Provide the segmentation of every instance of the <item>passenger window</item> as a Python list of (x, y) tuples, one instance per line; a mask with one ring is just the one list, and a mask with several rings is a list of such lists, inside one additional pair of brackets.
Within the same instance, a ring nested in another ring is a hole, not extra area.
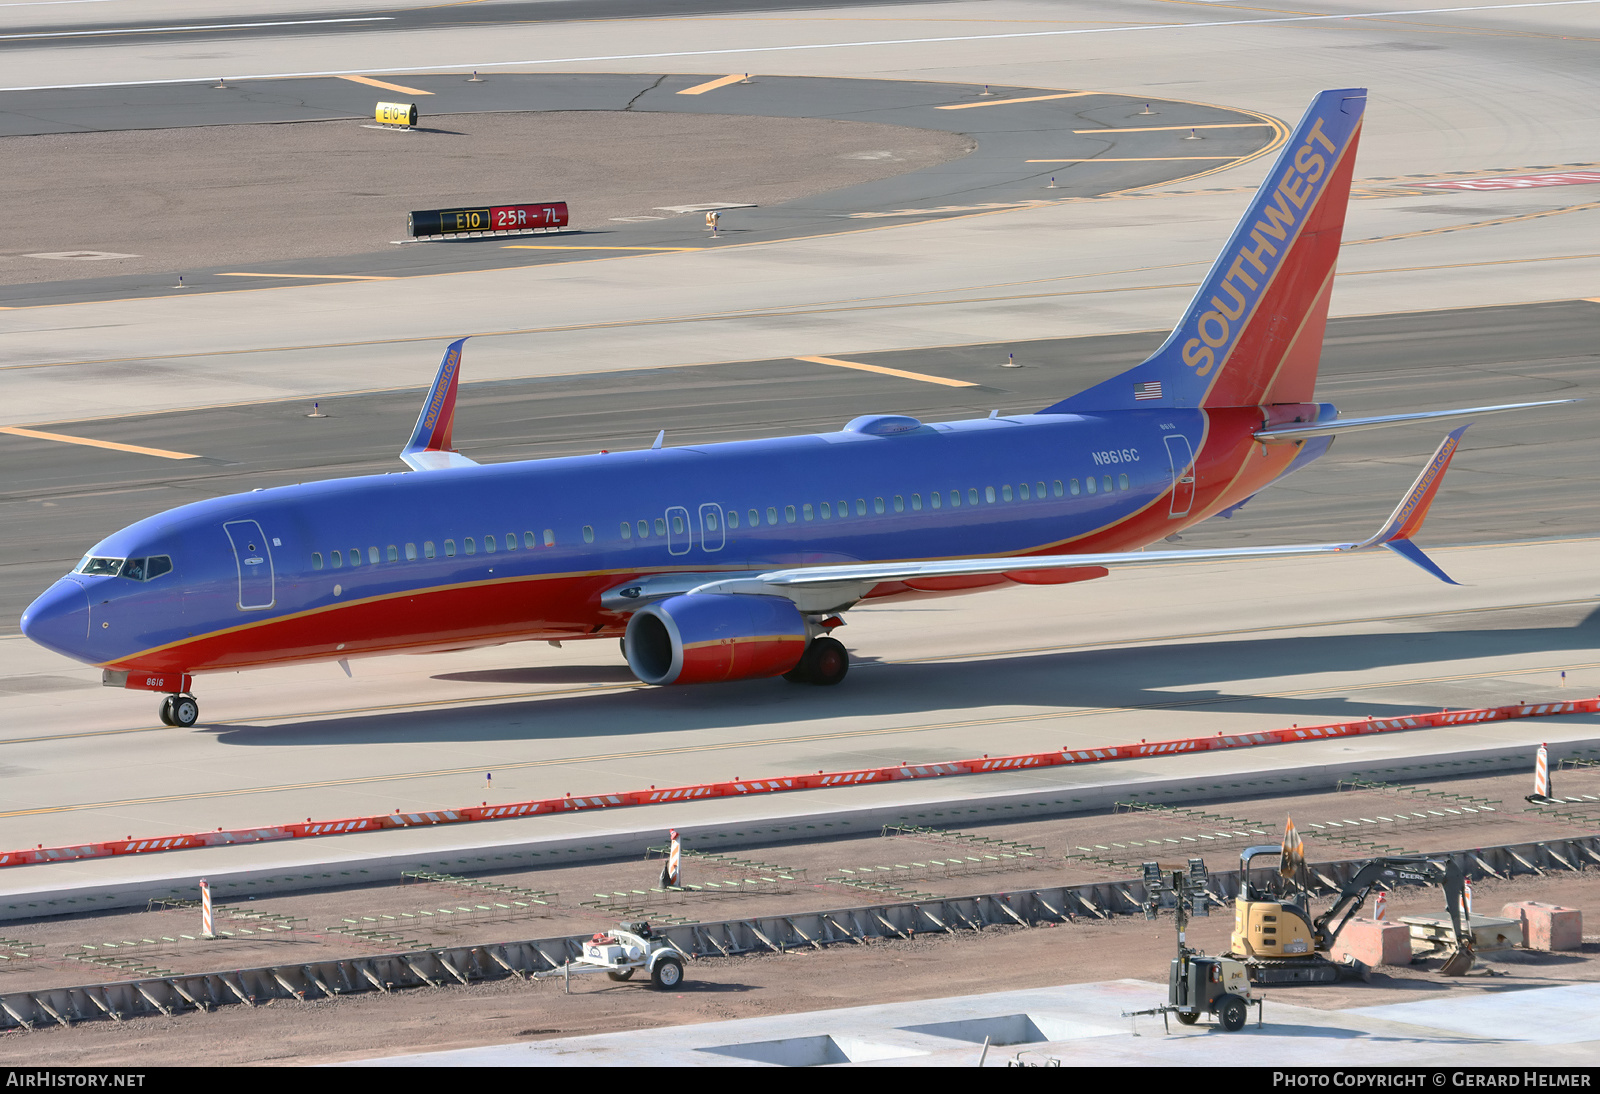
[(350, 563), (352, 567), (357, 567), (361, 564), (362, 550), (358, 547), (350, 549), (349, 553)]
[[(1046, 496), (1046, 490), (1045, 483), (1041, 481), (1035, 484), (1037, 498), (1043, 500)], [(1061, 485), (1058, 480), (1056, 483), (1056, 493), (1058, 497), (1061, 493)]]
[[(1003, 484), (1001, 492), (1003, 501), (1013, 501), (1013, 495), (1012, 487), (1008, 484)], [(990, 500), (992, 501), (992, 487)]]
[(837, 514), (842, 519), (849, 515), (849, 506), (847, 501), (841, 499), (837, 505)]
[(1126, 473), (1121, 473), (1119, 477), (1118, 485), (1120, 490), (1126, 490), (1130, 488), (1129, 477)]
[(447, 539), (444, 543), (444, 552), (447, 557), (455, 557), (456, 553), (456, 542), (452, 539)]
[(535, 534), (531, 530), (523, 532), (523, 542), (526, 549), (534, 549), (537, 544), (537, 540)]
[(796, 507), (793, 505), (787, 505), (785, 508), (785, 517), (786, 523), (794, 523), (796, 520)]
[(1097, 489), (1096, 480), (1091, 476), (1086, 480), (1087, 484), (1087, 492), (1091, 495), (1095, 494)]
[(895, 513), (903, 513), (905, 510), (905, 504), (903, 496), (895, 495), (893, 498), (893, 505)]
[(342, 551), (336, 550), (329, 553), (332, 568), (337, 569), (342, 567), (343, 561), (343, 556)]
[(484, 536), (483, 544), (485, 553), (495, 553), (497, 546), (497, 542), (494, 534)]
[(922, 498), (920, 494), (913, 494), (911, 498), (911, 507), (913, 511), (921, 511), (922, 507)]
[(583, 525), (582, 532), (584, 542), (592, 544), (594, 541), (594, 533), (591, 525)]
[(423, 547), (424, 557), (428, 559), (434, 559), (436, 555), (435, 547), (433, 541), (425, 541)]
[(1072, 479), (1070, 483), (1070, 491), (1072, 496), (1079, 496), (1080, 492), (1080, 484), (1078, 479)]
[(543, 532), (543, 542), (546, 547), (554, 546), (555, 542), (555, 538), (552, 529), (546, 528)]
[(777, 525), (777, 511), (775, 507), (767, 507), (767, 521), (768, 525)]
[(820, 518), (823, 520), (831, 519), (831, 507), (830, 503), (820, 503)]
[(727, 521), (729, 529), (737, 529), (740, 525), (740, 517), (737, 509), (731, 509), (727, 511)]
[(968, 500), (970, 504), (975, 505), (979, 503), (979, 496), (976, 488), (969, 488), (968, 493)]
[(758, 510), (754, 509), (749, 509), (747, 514), (748, 518), (748, 526), (753, 529), (759, 526), (760, 522), (760, 516)]
[(683, 535), (686, 530), (684, 520), (682, 514), (673, 514), (672, 518), (672, 530), (674, 534)]
[(380, 559), (379, 550), (377, 546), (370, 546), (368, 550), (368, 559), (370, 563), (375, 565), (379, 563)]
[(1111, 492), (1113, 488), (1112, 483), (1112, 479), (1110, 475), (1105, 475), (1103, 478), (1103, 490), (1106, 492)]
[(880, 515), (884, 514), (886, 509), (883, 497), (876, 497), (874, 500), (874, 512)]
[(930, 494), (931, 507), (935, 510), (940, 510), (942, 502), (942, 493), (935, 491)]
[(961, 495), (959, 490), (952, 490), (950, 493), (950, 499), (952, 508), (960, 507), (961, 503)]
[(324, 561), (321, 552), (312, 552), (312, 564), (313, 570), (319, 571), (324, 568)]
[(996, 499), (994, 487), (988, 485), (984, 490), (986, 503), (994, 503)]
[(399, 559), (398, 549), (396, 545), (388, 545), (386, 549), (386, 557), (388, 562), (397, 562)]
[(1028, 484), (1025, 482), (1019, 485), (1019, 495), (1021, 500), (1030, 500), (1030, 489)]
[(505, 537), (505, 546), (507, 551), (516, 550), (518, 543), (516, 533), (507, 533)]
[(629, 522), (623, 521), (620, 525), (620, 534), (622, 539), (626, 541), (631, 539), (632, 531), (632, 526)]
[(149, 581), (171, 571), (172, 564), (169, 556), (152, 556), (147, 562), (145, 580)]
[(805, 521), (811, 521), (814, 515), (813, 506), (807, 503), (802, 506), (802, 516)]
[(649, 538), (649, 530), (650, 526), (648, 521), (640, 519), (637, 523), (637, 528), (640, 540)]
[(718, 511), (714, 509), (708, 509), (703, 511), (703, 518), (705, 530), (714, 532), (719, 529), (720, 521), (718, 515)]
[(476, 544), (473, 537), (464, 537), (464, 553), (468, 556), (473, 556), (476, 552)]
[(857, 498), (855, 505), (855, 511), (857, 516), (862, 516), (866, 515), (866, 507), (865, 500), (861, 498)]
[(405, 557), (407, 561), (415, 561), (418, 557), (417, 549), (414, 543), (409, 542), (405, 544)]
[(665, 518), (654, 518), (654, 524), (655, 534), (659, 536), (664, 536), (666, 532)]

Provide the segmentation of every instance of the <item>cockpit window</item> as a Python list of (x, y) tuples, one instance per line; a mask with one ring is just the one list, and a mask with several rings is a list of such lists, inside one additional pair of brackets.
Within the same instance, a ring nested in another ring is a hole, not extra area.
[(91, 576), (114, 576), (121, 572), (125, 560), (117, 558), (109, 558), (86, 556), (80, 563), (75, 572)]
[(151, 556), (147, 558), (122, 559), (86, 556), (73, 572), (91, 576), (120, 576), (138, 581), (148, 581), (172, 571), (173, 567), (170, 556)]
[(151, 556), (147, 561), (145, 572), (145, 580), (148, 581), (172, 571), (172, 563), (169, 556)]

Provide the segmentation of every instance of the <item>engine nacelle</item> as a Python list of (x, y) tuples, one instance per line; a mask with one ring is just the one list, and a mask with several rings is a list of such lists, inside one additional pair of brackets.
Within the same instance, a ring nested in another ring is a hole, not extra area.
[(636, 611), (627, 624), (625, 646), (629, 667), (642, 682), (654, 685), (706, 683), (781, 675), (796, 667), (810, 640), (806, 623), (793, 602), (783, 597), (741, 594), (683, 594), (660, 600)]

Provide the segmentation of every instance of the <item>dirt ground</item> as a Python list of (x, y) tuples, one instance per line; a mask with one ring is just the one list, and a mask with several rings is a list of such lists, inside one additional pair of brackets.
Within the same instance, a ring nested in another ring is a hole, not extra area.
[[(25, 218), (12, 226), (0, 247), (0, 285), (213, 267), (370, 253), (405, 238), (408, 211), (502, 203), (565, 200), (575, 229), (617, 227), (613, 217), (671, 217), (657, 207), (724, 201), (770, 205), (902, 173), (959, 157), (976, 146), (961, 135), (850, 121), (585, 111), (439, 116), (417, 131), (382, 131), (351, 121), (6, 137), (0, 141), (0, 191), (24, 207), (92, 210), (92, 215)], [(29, 254), (98, 251), (135, 256), (108, 260), (38, 259)]]
[[(837, 881), (845, 868), (888, 866), (896, 884), (920, 892), (957, 895), (1136, 876), (1138, 863), (1152, 857), (1172, 868), (1200, 853), (1212, 869), (1232, 869), (1239, 847), (1276, 841), (1286, 813), (1293, 815), (1313, 860), (1364, 857), (1361, 849), (1338, 838), (1415, 851), (1435, 851), (1592, 833), (1600, 828), (1600, 801), (1574, 812), (1595, 814), (1591, 825), (1535, 813), (1522, 800), (1528, 778), (1519, 775), (1434, 781), (1393, 789), (1257, 797), (1194, 807), (1204, 816), (1142, 811), (961, 825), (958, 831), (1008, 845), (915, 834), (879, 835), (727, 851), (764, 867), (755, 870), (689, 859), (687, 881), (775, 879), (734, 895), (653, 893), (659, 858), (477, 875), (483, 880), (555, 894), (531, 914), (463, 915), (439, 927), (437, 910), (508, 899), (465, 886), (414, 883), (287, 895), (235, 905), (297, 919), (294, 929), (211, 943), (180, 940), (184, 932), (196, 934), (198, 912), (185, 909), (0, 924), (0, 935), (40, 947), (36, 959), (0, 964), (0, 991), (120, 979), (126, 975), (66, 957), (87, 942), (156, 940), (128, 951), (135, 959), (172, 971), (233, 968), (393, 950), (327, 930), (345, 918), (371, 916), (385, 929), (435, 945), (533, 938), (584, 932), (615, 924), (619, 914), (593, 904), (598, 894), (622, 891), (642, 902), (647, 916), (705, 920), (876, 903), (872, 896)], [(218, 1011), (0, 1035), (0, 1064), (315, 1063), (467, 1046), (1128, 977), (1164, 982), (1174, 940), (1170, 915), (1155, 923), (1129, 917), (1029, 928), (1007, 927), (799, 952), (695, 960), (680, 991), (663, 994), (632, 984), (585, 980), (565, 996), (559, 982), (503, 982)], [(1443, 980), (1427, 965), (1379, 971), (1369, 983), (1267, 988), (1269, 1022), (1272, 1000), (1334, 1008), (1600, 979), (1600, 871), (1591, 864), (1582, 874), (1474, 881), (1474, 905), (1479, 914), (1495, 914), (1506, 901), (1535, 899), (1590, 912), (1587, 941), (1582, 953), (1492, 955), (1467, 979)], [(1226, 950), (1232, 915), (1218, 910), (1191, 923), (1190, 942), (1213, 953)], [(1389, 917), (1443, 910), (1438, 890), (1408, 890), (1391, 895)], [(1600, 797), (1600, 768), (1560, 772), (1559, 793)], [(956, 856), (995, 859), (952, 871), (931, 866)], [(261, 920), (225, 919), (218, 926), (259, 931)], [(403, 918), (432, 908), (436, 917)]]

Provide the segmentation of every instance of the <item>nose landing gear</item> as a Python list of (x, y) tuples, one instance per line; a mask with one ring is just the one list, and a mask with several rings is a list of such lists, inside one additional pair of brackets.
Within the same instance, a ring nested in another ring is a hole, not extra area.
[(174, 694), (164, 698), (159, 709), (159, 715), (163, 723), (170, 726), (187, 728), (195, 725), (198, 720), (198, 702), (193, 696), (185, 694)]

